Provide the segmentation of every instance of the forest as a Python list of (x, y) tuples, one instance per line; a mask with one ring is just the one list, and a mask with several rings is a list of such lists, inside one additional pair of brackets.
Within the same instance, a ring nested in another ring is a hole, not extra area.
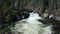
[[(10, 33), (10, 29), (8, 28), (13, 27), (13, 25), (15, 25), (14, 22), (19, 21), (19, 20), (26, 19), (29, 16), (29, 13), (33, 12), (34, 11), (34, 12), (37, 12), (40, 15), (44, 14), (44, 13), (48, 13), (49, 16), (51, 14), (55, 15), (53, 16), (53, 19), (55, 19), (55, 21), (60, 22), (60, 0), (0, 0), (0, 34), (12, 34)], [(60, 33), (60, 30), (55, 33)], [(60, 25), (57, 28), (60, 27)], [(52, 22), (53, 20), (51, 20)], [(50, 22), (50, 21), (49, 21)], [(59, 23), (60, 24), (60, 23)]]

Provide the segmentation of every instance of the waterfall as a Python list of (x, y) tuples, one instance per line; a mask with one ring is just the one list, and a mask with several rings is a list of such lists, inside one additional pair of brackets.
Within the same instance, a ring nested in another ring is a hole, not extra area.
[[(51, 32), (51, 27), (53, 26), (47, 26), (41, 22), (37, 21), (40, 20), (44, 19), (40, 16), (38, 15), (40, 14), (36, 13), (32, 12), (33, 13), (28, 13), (31, 15), (26, 19), (24, 19), (16, 22), (14, 29), (12, 29), (13, 32), (14, 30), (15, 34), (19, 34), (19, 33), (26, 34), (51, 34), (52, 30)], [(18, 33), (16, 33), (16, 32), (20, 32)]]

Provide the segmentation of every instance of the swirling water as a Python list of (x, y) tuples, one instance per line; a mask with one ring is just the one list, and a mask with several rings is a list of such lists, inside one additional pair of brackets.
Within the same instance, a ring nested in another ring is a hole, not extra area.
[[(22, 21), (17, 21), (15, 25), (14, 29), (11, 30), (15, 32), (15, 34), (19, 34), (20, 33), (21, 34), (51, 34), (52, 32), (52, 28), (51, 30), (52, 26), (51, 25), (47, 26), (41, 22), (37, 21), (40, 19), (40, 20), (44, 19), (37, 14), (39, 13), (35, 13), (31, 12), (33, 13), (28, 13), (30, 14), (29, 18), (21, 20)], [(18, 33), (16, 32), (20, 32)]]

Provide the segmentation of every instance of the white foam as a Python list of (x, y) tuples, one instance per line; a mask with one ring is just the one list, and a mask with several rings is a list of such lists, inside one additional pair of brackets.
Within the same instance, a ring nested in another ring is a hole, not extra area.
[[(32, 13), (31, 12), (29, 18), (26, 19), (24, 20), (19, 21), (15, 23), (18, 23), (18, 24), (15, 25), (15, 27), (14, 26), (15, 30), (12, 31), (19, 32), (23, 34), (39, 34), (40, 33), (40, 34), (51, 34), (51, 26), (48, 27), (48, 26), (47, 27), (42, 27), (42, 26), (45, 26), (43, 23), (38, 21), (38, 19), (44, 19), (38, 15), (38, 13), (34, 13), (32, 12)], [(18, 23), (19, 22), (19, 23)]]

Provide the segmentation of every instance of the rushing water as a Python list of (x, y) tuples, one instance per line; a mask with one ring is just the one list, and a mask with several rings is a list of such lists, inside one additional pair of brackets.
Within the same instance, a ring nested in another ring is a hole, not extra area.
[[(37, 14), (39, 13), (35, 13), (31, 12), (33, 13), (28, 13), (30, 14), (29, 18), (21, 20), (22, 21), (17, 21), (15, 25), (14, 29), (11, 30), (15, 32), (15, 34), (19, 34), (20, 33), (21, 34), (51, 34), (52, 33), (51, 29), (52, 31), (51, 27), (53, 27), (51, 25), (47, 26), (41, 22), (37, 21), (40, 20), (44, 19)], [(18, 33), (18, 32), (19, 32), (19, 33)]]

